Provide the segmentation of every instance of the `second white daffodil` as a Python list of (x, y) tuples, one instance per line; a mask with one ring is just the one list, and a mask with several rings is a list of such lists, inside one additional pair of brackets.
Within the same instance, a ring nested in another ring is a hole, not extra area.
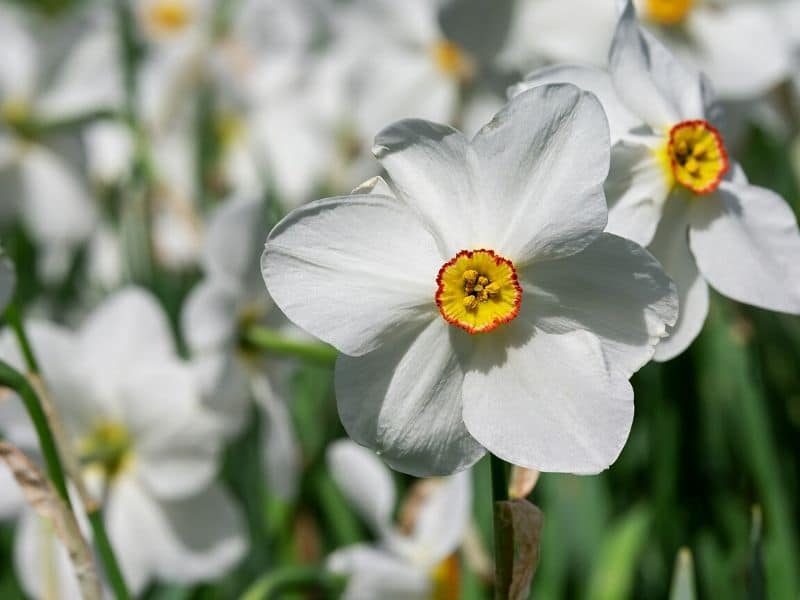
[(603, 186), (609, 167), (609, 137), (606, 119), (597, 98), (569, 84), (538, 87), (516, 97), (470, 140), (453, 128), (421, 120), (403, 120), (379, 133), (373, 151), (390, 177), (390, 191), (318, 200), (292, 212), (271, 231), (262, 260), (264, 278), (272, 298), (291, 320), (343, 352), (336, 365), (336, 388), (340, 417), (352, 439), (379, 452), (393, 468), (417, 475), (446, 474), (465, 469), (489, 451), (507, 461), (542, 471), (596, 473), (614, 462), (628, 436), (633, 415), (633, 393), (627, 379), (652, 357), (655, 345), (676, 319), (675, 289), (652, 256), (635, 243), (603, 232), (607, 218)]
[(540, 84), (570, 82), (592, 91), (601, 99), (610, 121), (613, 145), (610, 175), (605, 187), (609, 203), (608, 230), (647, 246), (674, 280), (680, 295), (680, 318), (667, 339), (658, 346), (655, 358), (663, 361), (682, 353), (700, 332), (709, 308), (708, 284), (727, 297), (759, 307), (795, 314), (800, 313), (800, 238), (794, 212), (780, 196), (767, 189), (749, 184), (740, 167), (729, 157), (723, 136), (718, 128), (719, 112), (705, 76), (679, 62), (658, 40), (637, 25), (633, 5), (629, 2), (617, 27), (609, 58), (609, 73), (589, 67), (563, 66), (539, 71), (511, 90), (512, 94)]

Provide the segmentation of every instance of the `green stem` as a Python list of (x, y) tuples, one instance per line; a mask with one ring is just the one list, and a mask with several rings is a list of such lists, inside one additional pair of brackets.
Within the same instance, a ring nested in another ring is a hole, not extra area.
[(6, 309), (5, 316), (6, 321), (12, 328), (18, 341), (28, 372), (38, 375), (40, 374), (39, 366), (24, 328), (20, 314), (15, 302), (10, 302)]
[(87, 510), (87, 515), (91, 526), (96, 547), (100, 556), (105, 569), (105, 573), (117, 600), (128, 600), (130, 596), (118, 562), (104, 526), (103, 513), (99, 505)]
[(507, 470), (505, 462), (501, 459), (491, 454), (490, 457), (492, 484), (493, 502), (508, 500), (508, 493)]
[(286, 566), (266, 575), (257, 580), (242, 594), (240, 600), (267, 600), (284, 597), (283, 594), (293, 591), (314, 588), (331, 593), (342, 586), (344, 578), (340, 576), (322, 570), (318, 567)]
[(19, 395), (34, 425), (36, 431), (48, 474), (60, 496), (67, 506), (72, 509), (63, 468), (50, 427), (38, 396), (26, 377), (0, 359), (0, 386), (11, 388)]
[(330, 366), (334, 366), (338, 352), (333, 348), (325, 344), (299, 341), (286, 337), (275, 331), (259, 326), (251, 326), (242, 333), (242, 341), (247, 345), (279, 356), (299, 358), (309, 362)]
[(494, 547), (495, 573), (495, 596), (496, 600), (504, 599), (504, 591), (498, 583), (504, 579), (501, 574), (506, 567), (505, 563), (510, 563), (512, 557), (504, 556), (504, 549), (511, 547), (505, 537), (508, 533), (507, 529), (500, 526), (498, 503), (508, 500), (508, 492), (507, 471), (505, 461), (490, 453), (490, 459), (492, 482), (492, 492)]

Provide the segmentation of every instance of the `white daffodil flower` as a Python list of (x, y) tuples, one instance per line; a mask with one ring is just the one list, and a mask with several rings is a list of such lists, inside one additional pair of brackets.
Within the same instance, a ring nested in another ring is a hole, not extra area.
[[(389, 0), (356, 1), (338, 19), (341, 37), (359, 49), (354, 80), (358, 90), (354, 110), (354, 118), (360, 139), (371, 139), (385, 124), (409, 117), (417, 117), (447, 123), (461, 118), (469, 101), (466, 90), (484, 82), (498, 52), (504, 44), (510, 18), (510, 2), (496, 0), (488, 11), (485, 4), (455, 0), (448, 2), (432, 2), (428, 0), (415, 0), (399, 3)], [(484, 114), (481, 124), (493, 113)]]
[(460, 574), (457, 552), (466, 532), (471, 512), (472, 495), (470, 471), (466, 471), (440, 481), (430, 482), (435, 486), (416, 509), (416, 514), (409, 531), (401, 531), (391, 522), (396, 500), (396, 490), (390, 472), (372, 453), (348, 440), (338, 440), (327, 449), (328, 468), (344, 495), (372, 530), (379, 541), (375, 544), (357, 544), (337, 550), (327, 558), (329, 570), (349, 576), (343, 598), (350, 600), (360, 600), (370, 598), (398, 598), (423, 600), (458, 597)]
[(393, 468), (417, 475), (448, 474), (469, 467), (488, 451), (511, 463), (543, 471), (595, 473), (611, 465), (623, 447), (633, 417), (633, 396), (628, 377), (650, 359), (656, 344), (675, 321), (677, 303), (673, 286), (654, 259), (637, 244), (602, 232), (608, 220), (603, 188), (609, 165), (608, 126), (597, 98), (569, 85), (541, 86), (517, 96), (470, 140), (453, 128), (421, 120), (405, 120), (385, 128), (376, 138), (374, 152), (388, 174), (393, 197), (372, 193), (320, 200), (293, 211), (269, 234), (262, 260), (263, 277), (274, 301), (292, 321), (340, 350), (335, 376), (338, 407), (345, 429), (354, 440), (378, 451)]
[[(216, 419), (200, 406), (190, 368), (177, 359), (166, 318), (152, 297), (132, 287), (115, 294), (94, 311), (76, 334), (47, 323), (33, 323), (28, 329), (49, 391), (62, 419), (67, 436), (82, 465), (84, 478), (92, 494), (103, 500), (106, 527), (128, 585), (134, 593), (140, 593), (153, 578), (183, 582), (203, 581), (220, 576), (238, 561), (246, 549), (242, 520), (234, 501), (215, 480), (221, 444), (221, 429)], [(43, 534), (47, 529), (33, 519), (18, 530), (15, 545), (16, 563), (21, 582), (31, 597), (45, 596), (47, 579), (41, 576), (55, 541)], [(0, 414), (0, 426), (11, 441), (24, 448), (35, 447), (29, 421), (26, 427)], [(9, 334), (2, 338), (2, 356), (12, 364), (22, 365), (19, 349)], [(68, 582), (57, 583), (56, 589), (67, 589)]]
[[(792, 56), (789, 40), (777, 30), (773, 13), (780, 0), (635, 0), (643, 25), (683, 61), (708, 74), (721, 98), (727, 101), (752, 100), (764, 94), (789, 76)], [(584, 62), (605, 67), (606, 50), (613, 36), (618, 14), (616, 7), (620, 0), (523, 0), (519, 3), (509, 46), (504, 56), (505, 61), (526, 70), (545, 62)], [(741, 40), (759, 40), (753, 44), (744, 44)]]
[(241, 197), (225, 201), (211, 217), (202, 260), (205, 277), (191, 292), (182, 313), (182, 328), (191, 351), (195, 373), (200, 383), (204, 404), (224, 425), (227, 436), (239, 433), (249, 413), (252, 397), (263, 412), (265, 430), (262, 437), (262, 458), (270, 489), (282, 497), (292, 498), (297, 490), (300, 468), (300, 457), (291, 419), (286, 406), (288, 378), (293, 370), (286, 365), (266, 363), (243, 348), (241, 340), (242, 332), (248, 325), (263, 324), (291, 335), (291, 330), (296, 330), (264, 294), (259, 267), (259, 245), (266, 227), (265, 208), (261, 200)]
[[(90, 73), (94, 73), (97, 44), (104, 42), (94, 37), (90, 27), (84, 41), (76, 41), (66, 54), (57, 60), (46, 52), (49, 48), (38, 40), (25, 14), (4, 5), (0, 11), (0, 52), (5, 58), (0, 63), (0, 214), (0, 220), (7, 220), (19, 214), (33, 237), (43, 245), (46, 264), (52, 266), (45, 274), (57, 278), (59, 265), (47, 260), (47, 256), (66, 257), (71, 249), (90, 235), (96, 216), (96, 210), (77, 163), (82, 151), (70, 134), (48, 135), (46, 140), (36, 131), (37, 125), (79, 115), (105, 106), (105, 85), (101, 76), (90, 86), (84, 85)], [(54, 72), (62, 75), (47, 80)]]
[[(255, 172), (260, 180), (266, 180), (285, 206), (294, 207), (308, 200), (311, 193), (322, 186), (326, 189), (348, 189), (375, 172), (360, 172), (366, 150), (349, 122), (355, 95), (349, 78), (354, 65), (363, 57), (335, 31), (331, 31), (331, 9), (325, 12), (322, 3), (287, 0), (247, 0), (240, 5), (228, 33), (218, 46), (215, 58), (219, 92), (240, 108), (224, 118), (223, 153), (224, 167), (230, 169), (229, 178), (238, 183)], [(323, 52), (319, 52), (319, 39), (332, 39)]]
[(13, 264), (5, 257), (0, 248), (0, 312), (1, 314), (12, 297), (16, 281), (16, 276)]
[(606, 190), (610, 208), (608, 230), (647, 246), (677, 285), (680, 298), (680, 316), (667, 339), (659, 344), (654, 358), (665, 361), (683, 352), (699, 334), (708, 311), (708, 285), (738, 301), (781, 312), (800, 313), (800, 238), (794, 213), (784, 200), (772, 191), (749, 184), (739, 166), (729, 157), (722, 135), (714, 125), (719, 115), (706, 78), (690, 68), (684, 66), (655, 38), (637, 26), (633, 5), (629, 3), (618, 25), (610, 55), (610, 75), (596, 69), (573, 66), (557, 67), (533, 74), (523, 84), (511, 89), (512, 94), (543, 83), (570, 82), (595, 92), (605, 106), (616, 138)]

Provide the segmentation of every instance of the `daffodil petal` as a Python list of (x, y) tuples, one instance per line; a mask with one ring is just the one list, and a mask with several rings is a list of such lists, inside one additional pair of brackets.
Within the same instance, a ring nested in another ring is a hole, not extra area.
[(424, 501), (419, 511), (412, 535), (414, 545), (423, 548), (427, 559), (434, 565), (456, 552), (463, 539), (471, 517), (472, 499), (472, 476), (470, 471), (463, 471), (450, 477), (440, 480), (439, 484)]
[(609, 57), (609, 68), (618, 96), (632, 112), (653, 128), (660, 130), (685, 120), (705, 117), (705, 100), (703, 79), (698, 72), (683, 64), (649, 32), (642, 30), (636, 18), (632, 2), (627, 2), (614, 36)]
[(516, 96), (486, 125), (477, 133), (471, 144), (477, 157), (480, 200), (475, 228), (481, 237), (479, 247), (490, 247), (519, 266), (531, 261), (567, 255), (579, 251), (597, 237), (606, 225), (607, 211), (602, 186), (609, 169), (609, 135), (606, 117), (596, 97), (569, 84), (555, 84), (533, 88)]
[(394, 600), (416, 600), (427, 597), (430, 591), (429, 575), (424, 570), (394, 556), (386, 551), (374, 548), (366, 544), (357, 544), (336, 550), (327, 558), (327, 566), (331, 571), (348, 576), (347, 586), (343, 595), (344, 600), (360, 600), (370, 598), (388, 598)]
[(473, 234), (473, 218), (477, 204), (470, 164), (474, 159), (467, 140), (462, 133), (448, 126), (417, 119), (406, 119), (384, 128), (376, 137), (373, 152), (387, 172), (390, 178), (389, 182), (398, 199), (416, 211), (434, 235), (443, 258), (450, 257), (460, 250), (478, 241)]
[(608, 225), (606, 231), (632, 240), (642, 245), (648, 245), (655, 234), (664, 206), (672, 188), (671, 175), (665, 152), (661, 158), (658, 153), (667, 142), (665, 138), (655, 136), (649, 137), (636, 137), (637, 143), (630, 141), (621, 141), (612, 148), (610, 173), (604, 187), (609, 207)]
[(202, 410), (195, 394), (193, 377), (189, 367), (172, 362), (156, 367), (137, 369), (122, 380), (120, 394), (123, 411), (122, 420), (135, 440), (135, 454), (133, 462), (137, 475), (153, 495), (162, 498), (184, 497), (205, 487), (215, 475), (221, 440), (221, 428), (216, 419)]
[(784, 199), (768, 189), (752, 185), (723, 182), (716, 195), (693, 202), (690, 216), (689, 241), (698, 267), (705, 278), (717, 291), (738, 301), (768, 309), (795, 314), (800, 313), (800, 234), (794, 213)]
[(361, 444), (379, 451), (382, 458), (394, 469), (417, 476), (427, 476), (449, 474), (472, 465), (484, 454), (484, 449), (468, 434), (461, 417), (461, 400), (463, 373), (454, 345), (465, 342), (470, 335), (449, 325), (437, 316), (428, 323), (394, 338), (393, 343), (358, 358), (340, 356), (335, 370), (336, 393), (341, 420), (350, 437)]
[(343, 439), (332, 442), (327, 451), (327, 464), (330, 472), (340, 490), (359, 514), (371, 527), (375, 534), (380, 535), (390, 529), (396, 498), (395, 485), (389, 470), (373, 452), (349, 440)]
[(442, 263), (433, 239), (420, 222), (402, 203), (394, 199), (373, 195), (356, 195), (312, 202), (292, 212), (271, 231), (262, 259), (262, 272), (268, 289), (274, 301), (293, 322), (346, 354), (361, 355), (378, 347), (393, 335), (409, 330), (438, 314), (435, 304), (436, 274)]
[(628, 437), (633, 417), (633, 390), (625, 379), (608, 373), (601, 343), (597, 337), (585, 330), (553, 335), (526, 324), (506, 330), (506, 335), (487, 336), (479, 341), (464, 380), (464, 420), (470, 433), (493, 454), (513, 464), (542, 471), (587, 474), (600, 472), (614, 462)]
[[(671, 327), (669, 336), (660, 342), (656, 348), (654, 359), (658, 361), (666, 361), (682, 353), (692, 342), (700, 332), (707, 316), (709, 305), (708, 285), (700, 274), (689, 248), (688, 235), (688, 207), (685, 196), (679, 195), (669, 198), (665, 206), (664, 214), (652, 242), (648, 248), (661, 264), (665, 272), (675, 283), (679, 299), (679, 313), (677, 322)], [(705, 198), (697, 201), (705, 202)]]
[(601, 103), (608, 119), (611, 141), (612, 145), (631, 130), (643, 124), (642, 120), (628, 110), (618, 97), (608, 72), (597, 67), (585, 65), (574, 65), (567, 64), (548, 66), (537, 70), (527, 75), (523, 81), (509, 88), (509, 96), (513, 97), (526, 90), (540, 85), (558, 83), (569, 83), (594, 94)]
[(590, 331), (600, 339), (609, 362), (627, 378), (652, 358), (657, 343), (667, 335), (668, 327), (674, 324), (677, 317), (678, 301), (675, 288), (651, 254), (633, 242), (610, 234), (604, 234), (582, 252), (560, 260), (544, 262), (524, 271), (521, 276), (525, 297), (521, 317), (532, 322), (545, 331), (556, 334), (582, 329)]

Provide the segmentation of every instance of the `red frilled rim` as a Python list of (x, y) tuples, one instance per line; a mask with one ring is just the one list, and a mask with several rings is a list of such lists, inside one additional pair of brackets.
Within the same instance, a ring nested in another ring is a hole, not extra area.
[[(522, 289), (519, 283), (516, 269), (511, 261), (501, 256), (489, 249), (478, 249), (474, 250), (461, 250), (451, 259), (442, 265), (437, 274), (436, 280), (437, 286), (435, 301), (443, 318), (449, 323), (466, 331), (471, 334), (487, 333), (517, 317), (520, 311), (522, 299)], [(514, 305), (511, 311), (505, 316), (496, 318), (485, 326), (481, 328), (471, 327), (447, 315), (442, 306), (441, 296), (444, 290), (443, 276), (446, 271), (456, 263), (458, 259), (465, 256), (470, 259), (477, 253), (486, 254), (492, 257), (496, 265), (507, 265), (511, 271), (511, 282), (516, 293)]]
[[(716, 145), (720, 152), (722, 163), (722, 168), (713, 182), (702, 188), (696, 188), (687, 186), (680, 181), (678, 182), (697, 194), (707, 194), (716, 190), (719, 186), (730, 165), (729, 157), (721, 134), (718, 129), (705, 120), (698, 119), (679, 122), (670, 129), (669, 136), (669, 146), (671, 149), (674, 139), (675, 133), (683, 128), (701, 126), (713, 136)], [(677, 167), (676, 162), (671, 152), (669, 152), (670, 163), (674, 174)]]

